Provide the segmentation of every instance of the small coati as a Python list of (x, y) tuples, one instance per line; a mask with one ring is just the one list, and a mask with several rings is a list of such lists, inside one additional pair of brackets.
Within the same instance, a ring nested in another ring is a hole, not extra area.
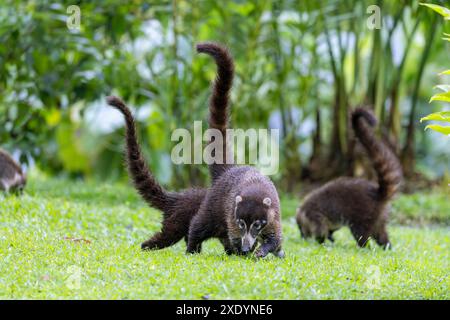
[(358, 108), (352, 114), (352, 126), (356, 136), (365, 148), (372, 162), (378, 178), (378, 184), (359, 178), (339, 178), (310, 193), (301, 207), (297, 211), (297, 222), (303, 238), (314, 237), (320, 244), (327, 239), (333, 241), (332, 233), (346, 224), (350, 229), (359, 246), (364, 247), (371, 236), (381, 246), (385, 248), (391, 247), (386, 228), (389, 201), (399, 188), (402, 178), (401, 167), (397, 158), (386, 145), (377, 139), (372, 128), (376, 125), (376, 118), (366, 109)]
[[(234, 166), (230, 164), (212, 163), (210, 167), (212, 185), (208, 190), (197, 214), (193, 217), (189, 229), (187, 253), (197, 253), (201, 251), (202, 242), (210, 238), (219, 238), (227, 254), (240, 254), (245, 255), (254, 251), (259, 242), (260, 246), (256, 251), (256, 257), (265, 257), (268, 253), (272, 253), (276, 256), (283, 258), (284, 254), (281, 248), (282, 239), (280, 215), (280, 205), (277, 191), (271, 180), (254, 168), (247, 166)], [(233, 61), (227, 50), (222, 46), (212, 43), (197, 44), (197, 51), (212, 56), (217, 64), (217, 76), (213, 86), (213, 91), (210, 103), (209, 128), (218, 129), (222, 134), (224, 163), (226, 159), (227, 142), (225, 133), (229, 118), (229, 92), (231, 88), (234, 71)]]
[(3, 190), (7, 192), (12, 191), (21, 193), (26, 185), (26, 176), (22, 170), (19, 164), (16, 163), (9, 154), (5, 151), (0, 149), (0, 190)]
[(162, 229), (141, 245), (142, 249), (162, 249), (175, 244), (183, 238), (187, 241), (188, 232), (191, 219), (197, 212), (206, 194), (206, 189), (194, 188), (179, 192), (170, 192), (164, 189), (155, 179), (149, 170), (147, 165), (142, 155), (137, 139), (135, 124), (134, 119), (130, 111), (124, 103), (118, 98), (110, 95), (107, 99), (108, 104), (116, 108), (123, 114), (126, 124), (126, 157), (128, 170), (135, 187), (141, 196), (150, 206), (163, 212)]

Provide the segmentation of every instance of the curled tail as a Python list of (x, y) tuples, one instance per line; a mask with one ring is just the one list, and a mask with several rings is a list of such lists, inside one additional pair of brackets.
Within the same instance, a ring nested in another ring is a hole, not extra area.
[(121, 112), (125, 118), (126, 126), (126, 153), (128, 170), (135, 187), (143, 199), (151, 206), (162, 211), (166, 211), (172, 200), (173, 195), (164, 190), (160, 184), (158, 183), (150, 172), (141, 152), (137, 139), (136, 130), (134, 119), (129, 109), (119, 98), (112, 96), (107, 96), (107, 103)]
[(221, 175), (230, 165), (226, 164), (227, 154), (227, 150), (226, 131), (229, 119), (229, 93), (232, 85), (234, 74), (234, 65), (232, 57), (226, 48), (214, 43), (201, 43), (196, 46), (198, 53), (205, 53), (213, 57), (217, 66), (217, 74), (214, 82), (212, 95), (210, 99), (209, 114), (209, 127), (220, 131), (222, 135), (223, 141), (222, 157), (219, 155), (212, 155), (219, 159), (223, 158), (223, 164), (219, 163), (214, 163), (209, 166), (213, 181)]
[(368, 152), (377, 174), (379, 187), (378, 191), (379, 195), (382, 200), (388, 200), (393, 197), (399, 188), (402, 178), (402, 172), (400, 164), (394, 153), (383, 143), (376, 138), (372, 128), (376, 125), (377, 121), (374, 115), (368, 110), (361, 108), (357, 108), (352, 114), (352, 125), (356, 135)]

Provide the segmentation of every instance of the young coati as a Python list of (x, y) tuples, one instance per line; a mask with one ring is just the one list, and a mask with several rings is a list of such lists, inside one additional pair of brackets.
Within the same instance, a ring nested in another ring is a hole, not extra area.
[(197, 212), (206, 194), (206, 189), (195, 188), (179, 192), (170, 192), (164, 189), (155, 179), (149, 170), (142, 155), (137, 139), (134, 119), (130, 111), (124, 103), (118, 98), (110, 95), (107, 99), (108, 104), (116, 108), (123, 114), (126, 124), (126, 157), (128, 170), (135, 187), (141, 196), (150, 206), (163, 212), (162, 230), (141, 244), (142, 249), (161, 249), (173, 245), (183, 238), (187, 241), (188, 232), (191, 219)]
[[(280, 215), (280, 205), (277, 191), (271, 180), (252, 167), (244, 166), (237, 166), (227, 163), (214, 163), (209, 166), (212, 178), (212, 185), (208, 190), (198, 212), (192, 219), (189, 230), (187, 253), (200, 253), (202, 242), (210, 238), (218, 238), (224, 247), (227, 254), (248, 254), (254, 251), (258, 243), (262, 243), (255, 253), (256, 257), (265, 257), (269, 252), (279, 257), (284, 256), (281, 246), (282, 239)], [(229, 91), (232, 85), (234, 71), (232, 58), (226, 49), (214, 43), (203, 43), (197, 45), (197, 52), (205, 53), (213, 57), (218, 67), (217, 76), (213, 86), (213, 92), (210, 102), (209, 127), (220, 130), (223, 140), (222, 150), (224, 162), (226, 158), (227, 143), (225, 134), (229, 117)]]
[(19, 164), (17, 164), (7, 152), (3, 150), (0, 150), (0, 190), (3, 190), (7, 192), (12, 191), (21, 193), (26, 184), (26, 176), (22, 170)]
[(303, 204), (297, 211), (297, 221), (302, 237), (313, 237), (321, 243), (328, 239), (333, 242), (332, 233), (343, 225), (347, 225), (350, 229), (359, 246), (364, 247), (371, 236), (381, 246), (385, 248), (391, 247), (386, 228), (388, 213), (388, 203), (398, 189), (402, 179), (402, 171), (398, 160), (388, 147), (376, 138), (372, 127), (376, 126), (376, 118), (366, 109), (358, 108), (352, 114), (352, 125), (356, 136), (365, 148), (372, 162), (378, 178), (378, 184), (360, 178), (339, 178), (310, 193)]

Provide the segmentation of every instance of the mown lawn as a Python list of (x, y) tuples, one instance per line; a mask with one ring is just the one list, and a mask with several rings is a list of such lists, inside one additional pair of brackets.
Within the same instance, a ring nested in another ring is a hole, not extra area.
[(201, 299), (205, 297), (211, 299), (450, 299), (450, 211), (449, 192), (439, 189), (428, 194), (403, 195), (393, 204), (393, 215), (389, 230), (394, 249), (386, 252), (373, 245), (366, 249), (358, 249), (347, 228), (336, 233), (336, 243), (323, 245), (301, 240), (293, 218), (297, 200), (283, 197), (283, 226), (286, 258), (282, 260), (272, 257), (258, 261), (251, 258), (231, 257), (225, 255), (218, 241), (213, 240), (206, 242), (202, 255), (186, 256), (184, 242), (162, 251), (144, 252), (140, 251), (140, 243), (159, 228), (160, 214), (148, 208), (135, 194), (131, 186), (75, 182), (59, 179), (48, 179), (38, 176), (32, 179), (23, 197), (0, 195), (0, 299)]

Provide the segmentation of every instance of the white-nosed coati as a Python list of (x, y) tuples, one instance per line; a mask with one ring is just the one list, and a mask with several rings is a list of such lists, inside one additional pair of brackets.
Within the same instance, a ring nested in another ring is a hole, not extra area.
[[(209, 189), (192, 189), (178, 193), (165, 191), (153, 177), (143, 159), (137, 140), (134, 121), (130, 111), (120, 99), (111, 96), (107, 98), (108, 104), (115, 107), (124, 115), (126, 122), (126, 136), (128, 169), (136, 188), (149, 205), (163, 212), (162, 230), (141, 245), (143, 249), (160, 249), (174, 244), (184, 237), (187, 242), (187, 252), (191, 253), (200, 252), (202, 242), (210, 238), (219, 238), (228, 254), (246, 254), (252, 252), (256, 247), (258, 240), (262, 243), (257, 252), (257, 257), (265, 257), (269, 252), (281, 257), (285, 254), (281, 249), (281, 236), (280, 207), (277, 191), (270, 180), (251, 167), (236, 167), (226, 164), (211, 164), (210, 168), (213, 184)], [(227, 50), (215, 44), (198, 44), (197, 50), (212, 55), (215, 59), (218, 69), (211, 100), (209, 124), (211, 128), (219, 129), (224, 137), (228, 121), (228, 98), (234, 72), (233, 61)], [(226, 141), (222, 151), (226, 153)]]
[(108, 104), (116, 108), (123, 114), (126, 124), (126, 155), (128, 170), (135, 187), (144, 200), (152, 207), (157, 209), (163, 212), (162, 230), (141, 244), (142, 249), (162, 249), (172, 245), (184, 238), (187, 240), (187, 236), (191, 219), (197, 212), (203, 199), (206, 194), (206, 189), (198, 189), (194, 188), (180, 192), (170, 192), (164, 189), (155, 179), (149, 170), (143, 157), (140, 148), (138, 144), (134, 120), (130, 111), (124, 103), (117, 97), (109, 96), (107, 99)]
[(3, 150), (0, 150), (0, 190), (3, 190), (7, 192), (11, 191), (15, 191), (22, 192), (26, 184), (26, 176), (22, 170), (19, 164), (17, 164), (7, 152)]
[(386, 229), (388, 214), (388, 203), (398, 189), (402, 179), (401, 167), (397, 158), (387, 146), (376, 138), (372, 127), (376, 126), (376, 118), (366, 109), (358, 108), (352, 114), (352, 124), (354, 132), (367, 151), (377, 174), (378, 184), (359, 178), (339, 178), (310, 193), (303, 204), (297, 211), (297, 222), (302, 236), (306, 238), (313, 237), (321, 243), (328, 239), (333, 242), (332, 233), (345, 224), (349, 227), (359, 246), (364, 247), (371, 236), (381, 246), (385, 248), (391, 247)]
[[(200, 252), (202, 242), (210, 238), (219, 238), (228, 254), (247, 254), (253, 252), (259, 241), (261, 244), (256, 253), (256, 257), (265, 257), (269, 252), (281, 258), (284, 254), (281, 248), (282, 237), (280, 215), (280, 205), (277, 191), (271, 180), (252, 167), (228, 164), (212, 163), (210, 167), (212, 183), (198, 212), (192, 219), (189, 230), (187, 252), (192, 253)], [(210, 112), (209, 121), (210, 128), (218, 129), (222, 133), (224, 162), (226, 159), (227, 140), (225, 132), (228, 124), (229, 94), (232, 84), (234, 70), (232, 58), (226, 49), (219, 45), (212, 43), (197, 44), (197, 51), (212, 56), (216, 62), (218, 70), (209, 107)]]

